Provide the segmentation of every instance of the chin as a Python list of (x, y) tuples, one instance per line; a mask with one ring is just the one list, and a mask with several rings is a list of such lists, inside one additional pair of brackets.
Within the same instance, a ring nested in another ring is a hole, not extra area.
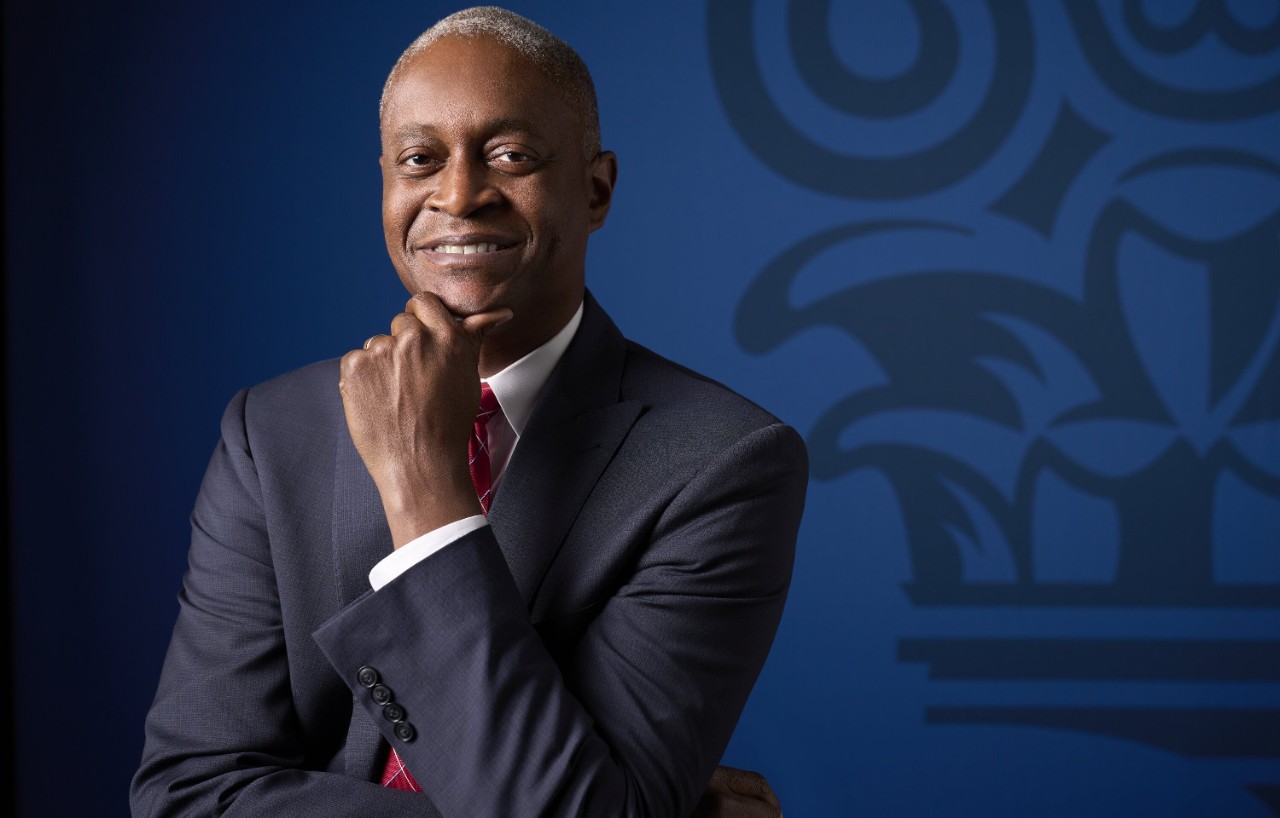
[(495, 300), (495, 294), (492, 288), (462, 282), (434, 281), (419, 285), (415, 283), (414, 288), (410, 287), (410, 295), (425, 291), (434, 293), (454, 316), (460, 318), (499, 307)]

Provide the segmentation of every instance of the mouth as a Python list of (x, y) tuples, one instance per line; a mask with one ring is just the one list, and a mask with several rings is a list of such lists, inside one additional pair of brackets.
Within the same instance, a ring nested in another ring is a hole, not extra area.
[(492, 235), (464, 234), (460, 235), (446, 235), (430, 239), (419, 245), (421, 249), (432, 254), (447, 256), (478, 256), (497, 253), (515, 246), (515, 242), (503, 241), (501, 237)]
[(497, 252), (500, 248), (498, 244), (481, 242), (470, 244), (439, 244), (431, 246), (428, 249), (433, 252), (445, 254), (461, 254), (465, 255), (476, 254), (483, 254)]

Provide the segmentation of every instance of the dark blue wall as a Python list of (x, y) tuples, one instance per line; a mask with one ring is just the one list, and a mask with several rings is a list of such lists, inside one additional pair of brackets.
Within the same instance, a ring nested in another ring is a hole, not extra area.
[[(1253, 816), (1280, 814), (1280, 4), (1277, 0), (740, 2), (669, 3), (531, 2), (513, 4), (578, 47), (597, 77), (606, 142), (621, 158), (617, 206), (591, 249), (589, 285), (632, 337), (738, 388), (798, 427), (810, 444), (814, 476), (787, 617), (726, 760), (766, 772), (790, 815)], [(19, 794), (22, 815), (121, 815), (185, 566), (186, 517), (225, 402), (236, 388), (353, 346), (382, 327), (404, 299), (384, 254), (378, 220), (376, 101), (385, 72), (411, 37), (454, 6), (438, 3), (20, 3), (5, 4), (6, 264)]]

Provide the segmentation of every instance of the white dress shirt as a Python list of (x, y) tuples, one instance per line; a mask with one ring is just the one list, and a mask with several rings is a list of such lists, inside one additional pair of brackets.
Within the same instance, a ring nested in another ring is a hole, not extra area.
[[(576, 312), (562, 329), (544, 344), (489, 378), (481, 380), (490, 386), (502, 411), (490, 419), (487, 425), (492, 490), (496, 493), (507, 466), (531, 415), (537, 397), (576, 333), (581, 321), (584, 307), (580, 304)], [(474, 515), (451, 523), (421, 535), (385, 557), (371, 569), (368, 579), (376, 592), (409, 568), (469, 533), (488, 524), (484, 515)]]

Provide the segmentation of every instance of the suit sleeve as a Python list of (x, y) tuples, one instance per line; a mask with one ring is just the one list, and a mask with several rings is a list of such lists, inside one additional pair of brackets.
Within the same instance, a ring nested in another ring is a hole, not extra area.
[[(791, 428), (775, 424), (747, 434), (699, 469), (658, 514), (647, 545), (614, 593), (605, 600), (568, 657), (557, 663), (536, 633), (491, 529), (478, 530), (424, 561), (376, 593), (368, 593), (327, 622), (314, 634), (318, 645), (445, 816), (687, 816), (720, 757), (766, 656), (783, 609), (808, 472), (803, 444)], [(357, 678), (363, 667), (374, 670), (400, 710), (389, 715)], [(390, 715), (413, 727), (398, 736)]]
[[(132, 813), (136, 816), (413, 816), (438, 816), (430, 800), (325, 770), (325, 757), (319, 746), (336, 743), (319, 724), (303, 724), (296, 710), (285, 627), (257, 473), (245, 433), (244, 414), (246, 391), (234, 398), (223, 417), (222, 438), (212, 456), (193, 511), (189, 565), (179, 597), (179, 613), (152, 708), (148, 714), (143, 759), (130, 791)], [(346, 714), (338, 713), (335, 723), (347, 722)]]

